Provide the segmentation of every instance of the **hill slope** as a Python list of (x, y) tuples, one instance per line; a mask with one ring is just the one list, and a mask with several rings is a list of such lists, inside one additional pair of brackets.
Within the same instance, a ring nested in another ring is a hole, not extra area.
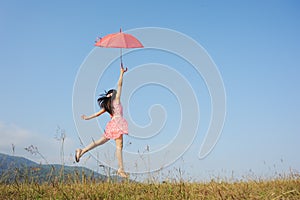
[(60, 180), (72, 179), (73, 181), (77, 180), (84, 178), (97, 181), (103, 181), (107, 180), (107, 176), (97, 173), (87, 168), (83, 167), (72, 166), (52, 165), (45, 165), (39, 164), (27, 159), (22, 157), (12, 156), (0, 153), (0, 183), (10, 183), (18, 181), (19, 182), (29, 181), (40, 182), (47, 182), (59, 179)]

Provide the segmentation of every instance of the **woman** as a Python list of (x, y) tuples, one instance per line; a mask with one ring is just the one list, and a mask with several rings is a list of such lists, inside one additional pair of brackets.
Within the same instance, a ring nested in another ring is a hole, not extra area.
[(118, 167), (117, 174), (122, 177), (127, 178), (128, 176), (124, 171), (122, 154), (123, 144), (123, 134), (128, 134), (128, 126), (127, 122), (123, 117), (123, 110), (120, 99), (122, 91), (123, 75), (127, 70), (127, 68), (125, 69), (121, 65), (120, 75), (117, 86), (117, 90), (112, 89), (105, 93), (97, 100), (100, 107), (100, 111), (90, 116), (81, 115), (83, 120), (89, 120), (99, 116), (106, 112), (110, 113), (111, 120), (107, 123), (104, 134), (99, 140), (93, 142), (84, 148), (82, 149), (77, 149), (75, 154), (75, 158), (76, 162), (79, 162), (80, 157), (87, 152), (94, 148), (107, 142), (108, 140), (113, 139), (116, 141), (116, 154), (118, 161)]

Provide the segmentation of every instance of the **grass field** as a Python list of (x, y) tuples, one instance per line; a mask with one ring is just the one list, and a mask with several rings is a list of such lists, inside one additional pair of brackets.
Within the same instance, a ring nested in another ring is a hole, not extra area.
[(0, 200), (37, 199), (68, 199), (72, 200), (81, 199), (123, 199), (177, 199), (205, 199), (209, 200), (214, 199), (239, 199), (259, 199), (274, 200), (291, 199), (300, 200), (300, 173), (291, 170), (287, 175), (280, 173), (276, 173), (272, 176), (268, 178), (255, 177), (254, 174), (240, 180), (234, 178), (233, 173), (231, 178), (225, 179), (215, 177), (206, 182), (183, 181), (182, 177), (183, 171), (174, 169), (168, 175), (158, 174), (149, 174), (148, 180), (147, 177), (144, 182), (137, 182), (138, 178), (133, 174), (133, 180), (122, 179), (111, 174), (107, 176), (97, 176), (93, 173), (89, 173), (85, 168), (72, 168), (60, 165), (41, 165), (22, 158), (5, 155), (3, 153), (0, 165), (0, 194)]
[(20, 183), (16, 182), (11, 184), (0, 184), (0, 199), (86, 199), (170, 199), (255, 199), (271, 199), (275, 200), (284, 199), (300, 199), (300, 177), (297, 173), (289, 176), (278, 179), (270, 180), (255, 180), (231, 182), (213, 181), (205, 183), (174, 182), (154, 183), (141, 183), (126, 181), (114, 183), (110, 182), (98, 183), (92, 180), (83, 179), (71, 180), (64, 183), (57, 181), (52, 181), (48, 183), (39, 184), (32, 182), (26, 182)]

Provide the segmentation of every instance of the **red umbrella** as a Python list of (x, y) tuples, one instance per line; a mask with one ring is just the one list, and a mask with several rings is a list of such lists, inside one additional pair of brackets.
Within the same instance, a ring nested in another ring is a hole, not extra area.
[(107, 35), (97, 41), (96, 40), (95, 46), (103, 47), (108, 48), (120, 48), (121, 56), (120, 55), (121, 62), (121, 66), (123, 66), (122, 59), (122, 48), (143, 48), (143, 46), (139, 40), (132, 35), (130, 34), (123, 33), (121, 29), (120, 28), (120, 32)]

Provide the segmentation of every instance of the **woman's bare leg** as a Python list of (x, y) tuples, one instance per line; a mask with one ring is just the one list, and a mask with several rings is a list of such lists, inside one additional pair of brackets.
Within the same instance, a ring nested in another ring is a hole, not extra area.
[(109, 139), (103, 136), (98, 140), (94, 141), (85, 147), (86, 148), (81, 149), (77, 149), (76, 152), (76, 161), (79, 162), (80, 157), (87, 152), (98, 146), (103, 144), (107, 142)]
[(126, 175), (124, 171), (123, 160), (122, 150), (123, 148), (123, 137), (122, 134), (119, 138), (115, 139), (116, 143), (116, 156), (118, 160), (118, 164), (119, 168), (117, 172), (119, 176), (126, 178), (128, 177), (127, 174)]

